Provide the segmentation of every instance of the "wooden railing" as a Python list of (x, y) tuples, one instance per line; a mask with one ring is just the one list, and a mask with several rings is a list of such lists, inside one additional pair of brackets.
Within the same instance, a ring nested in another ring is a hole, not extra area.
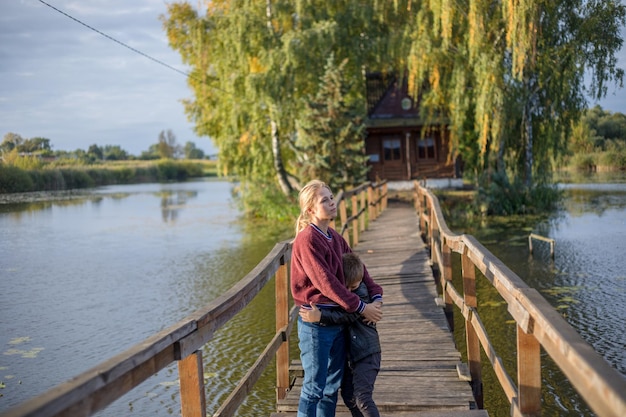
[[(215, 332), (251, 302), (271, 279), (275, 276), (276, 315), (276, 333), (264, 350), (242, 379), (214, 414), (214, 416), (232, 416), (244, 400), (274, 356), (276, 357), (276, 399), (284, 398), (290, 386), (289, 373), (289, 338), (298, 312), (295, 306), (290, 309), (288, 277), (292, 246), (291, 240), (277, 243), (268, 255), (248, 274), (224, 294), (212, 301), (208, 305), (168, 328), (150, 337), (141, 343), (35, 398), (3, 413), (1, 417), (89, 416), (106, 407), (170, 364), (177, 362), (179, 374), (181, 411), (183, 417), (206, 417), (206, 403), (203, 370), (202, 346), (211, 340)], [(336, 199), (339, 208), (342, 234), (358, 243), (358, 232), (364, 230), (366, 222), (374, 220), (387, 205), (386, 182), (376, 184), (367, 183), (347, 192), (340, 192)], [(349, 207), (353, 215), (348, 218), (346, 214)]]
[[(626, 379), (607, 363), (564, 319), (536, 290), (527, 286), (524, 281), (470, 235), (453, 234), (447, 227), (437, 199), (432, 193), (415, 182), (415, 205), (418, 212), (421, 229), (429, 243), (432, 263), (438, 270), (447, 317), (451, 318), (454, 306), (459, 308), (465, 320), (465, 334), (467, 345), (467, 356), (474, 395), (482, 409), (481, 347), (484, 351), (511, 406), (511, 416), (536, 416), (541, 414), (541, 373), (540, 348), (544, 349), (595, 413), (601, 417), (626, 417)], [(489, 340), (486, 329), (477, 312), (480, 302), (477, 298), (476, 285), (476, 270), (480, 271), (507, 303), (508, 311), (515, 320), (517, 328), (517, 385), (505, 370), (502, 361)], [(457, 290), (452, 284), (453, 270), (452, 253), (460, 254), (461, 261), (462, 291)]]

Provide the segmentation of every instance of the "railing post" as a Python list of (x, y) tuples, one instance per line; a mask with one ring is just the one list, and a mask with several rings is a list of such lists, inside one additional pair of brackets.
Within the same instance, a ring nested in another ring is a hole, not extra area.
[[(361, 209), (365, 209), (367, 208), (366, 203), (366, 194), (363, 190), (359, 193), (360, 197), (360, 205), (359, 210)], [(363, 232), (365, 231), (365, 213), (363, 213), (360, 217), (360, 231)]]
[[(472, 317), (470, 314), (465, 320), (465, 328), (467, 352), (468, 364), (471, 376), (471, 385), (474, 398), (479, 409), (484, 409), (482, 378), (481, 363), (480, 341), (477, 334), (471, 322)], [(467, 247), (464, 247), (461, 257), (464, 299), (466, 306), (474, 311), (477, 307), (476, 279), (475, 266), (467, 254)]]
[(359, 222), (356, 216), (357, 216), (359, 211), (358, 204), (357, 196), (358, 195), (354, 194), (351, 196), (352, 216), (354, 219), (352, 222), (353, 246), (357, 246), (359, 242)]
[(206, 417), (206, 404), (204, 384), (204, 376), (202, 360), (202, 352), (198, 350), (188, 356), (178, 361), (178, 365), (180, 385), (181, 409), (181, 415), (184, 417)]
[(451, 296), (445, 291), (446, 287), (452, 280), (452, 259), (451, 250), (444, 238), (442, 240), (438, 229), (437, 233), (438, 233), (441, 246), (441, 253), (442, 257), (441, 262), (442, 264), (440, 268), (441, 269), (442, 281), (444, 292), (445, 309), (444, 309), (450, 330), (452, 333), (454, 330), (454, 305)]
[(431, 206), (429, 206), (429, 213), (428, 236), (430, 240), (430, 245), (431, 265), (437, 263), (436, 257), (436, 253), (435, 249), (437, 244), (437, 239), (435, 235), (436, 232), (435, 227), (435, 218), (434, 220), (435, 215), (433, 210)]
[[(348, 225), (346, 221), (347, 219), (347, 213), (346, 202), (345, 198), (342, 198), (339, 204), (340, 223), (343, 230), (344, 225), (346, 225), (347, 226), (345, 230), (346, 231), (343, 231), (342, 235), (346, 241), (350, 245), (350, 241), (349, 224)], [(352, 246), (354, 246), (354, 244), (351, 245)]]
[(540, 351), (540, 344), (534, 336), (525, 332), (519, 324), (517, 326), (517, 363), (518, 385), (518, 393), (517, 406), (522, 416), (529, 417), (541, 416), (541, 374)]
[(375, 220), (376, 216), (375, 212), (375, 208), (374, 204), (375, 200), (374, 189), (372, 185), (371, 184), (368, 188), (368, 210), (369, 220), (370, 222), (374, 220)]
[(388, 185), (385, 181), (385, 183), (383, 186), (383, 200), (382, 209), (383, 211), (387, 209), (388, 197)]
[[(288, 270), (284, 256), (280, 260), (281, 264), (275, 275), (275, 294), (276, 308), (275, 312), (276, 318), (276, 332), (288, 325), (289, 317), (289, 299)], [(281, 400), (285, 398), (289, 389), (289, 344), (285, 337), (276, 354), (276, 374), (277, 378), (276, 387), (276, 396), (277, 400)]]
[(425, 236), (425, 231), (424, 216), (425, 212), (424, 203), (424, 198), (417, 182), (414, 182), (415, 204), (416, 209), (418, 214), (419, 226), (422, 236)]

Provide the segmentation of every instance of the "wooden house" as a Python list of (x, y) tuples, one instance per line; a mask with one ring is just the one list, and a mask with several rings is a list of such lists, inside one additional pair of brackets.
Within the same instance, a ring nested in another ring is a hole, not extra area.
[(446, 124), (427, 127), (419, 115), (417, 106), (413, 98), (408, 95), (406, 83), (400, 83), (394, 76), (386, 76), (380, 73), (369, 73), (366, 80), (368, 113), (365, 146), (371, 168), (368, 174), (368, 180), (386, 179), (391, 181), (433, 178), (453, 178), (459, 175), (457, 163), (449, 160), (449, 139)]

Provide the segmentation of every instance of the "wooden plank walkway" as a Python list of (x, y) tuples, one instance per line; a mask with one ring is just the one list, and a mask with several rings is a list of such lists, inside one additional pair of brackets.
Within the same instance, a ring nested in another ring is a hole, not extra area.
[[(377, 324), (382, 346), (382, 365), (375, 387), (374, 398), (383, 417), (446, 417), (455, 416), (488, 417), (487, 411), (473, 409), (475, 405), (469, 381), (462, 380), (456, 368), (462, 368), (461, 357), (455, 346), (443, 309), (436, 304), (437, 291), (426, 248), (419, 234), (419, 224), (414, 208), (407, 203), (390, 201), (388, 207), (376, 221), (370, 223), (368, 230), (360, 235), (360, 242), (354, 249), (361, 257), (372, 276), (384, 289), (383, 320)], [(272, 417), (296, 416), (301, 380), (297, 378), (296, 383), (285, 399), (280, 401)], [(349, 417), (349, 413), (339, 397), (337, 417)]]

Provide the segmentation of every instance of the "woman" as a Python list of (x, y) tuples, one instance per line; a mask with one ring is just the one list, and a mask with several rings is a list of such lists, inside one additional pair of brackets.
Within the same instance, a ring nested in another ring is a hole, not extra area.
[[(373, 281), (365, 269), (363, 279), (373, 303), (367, 304), (345, 286), (342, 259), (343, 254), (352, 251), (343, 237), (329, 226), (337, 214), (337, 209), (332, 192), (326, 184), (318, 180), (313, 180), (302, 189), (299, 196), (300, 214), (296, 223), (296, 236), (293, 243), (291, 266), (291, 292), (296, 304), (303, 308), (310, 308), (311, 302), (319, 308), (341, 308), (348, 312), (359, 312), (370, 322), (378, 322), (382, 317), (382, 288)], [(299, 346), (304, 374), (304, 379), (298, 409), (298, 417), (330, 417), (335, 415), (338, 391), (341, 384), (346, 355), (343, 325), (322, 325), (318, 323), (308, 323), (299, 318), (298, 323)]]

